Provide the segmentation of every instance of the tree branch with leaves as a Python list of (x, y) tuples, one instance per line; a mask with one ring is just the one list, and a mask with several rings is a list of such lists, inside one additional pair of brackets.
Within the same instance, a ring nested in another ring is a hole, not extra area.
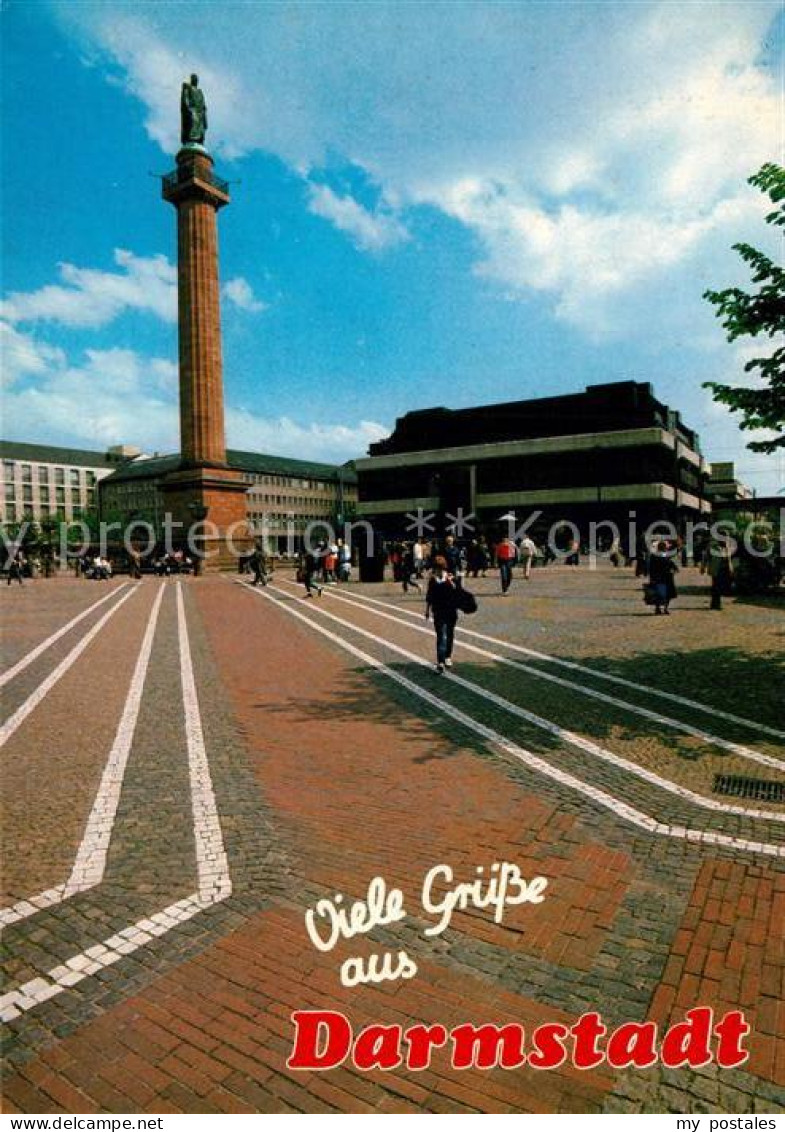
[[(722, 319), (729, 343), (744, 336), (754, 337), (762, 336), (779, 342), (772, 353), (751, 359), (744, 366), (745, 373), (758, 371), (762, 384), (756, 387), (737, 386), (705, 381), (704, 387), (711, 389), (715, 400), (742, 414), (741, 430), (770, 430), (781, 434), (770, 439), (750, 441), (747, 447), (753, 451), (770, 453), (785, 446), (785, 304), (785, 270), (764, 254), (747, 243), (737, 243), (734, 248), (751, 269), (752, 282), (758, 286), (756, 291), (749, 293), (735, 287), (719, 291), (707, 290), (703, 297), (716, 307), (716, 316)], [(785, 229), (785, 168), (768, 162), (748, 182), (766, 193), (776, 208), (766, 216), (766, 223)]]

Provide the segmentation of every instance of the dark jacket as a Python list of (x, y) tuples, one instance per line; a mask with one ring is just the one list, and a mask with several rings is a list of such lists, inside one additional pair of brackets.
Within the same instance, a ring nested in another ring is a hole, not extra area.
[(444, 620), (457, 619), (457, 592), (455, 584), (449, 576), (439, 583), (433, 575), (429, 580), (426, 596), (426, 604), (433, 612), (434, 619)]
[(666, 588), (666, 593), (669, 601), (676, 596), (676, 589), (674, 579), (674, 575), (678, 567), (671, 557), (659, 553), (651, 554), (649, 565), (649, 580), (652, 585), (664, 584)]
[(445, 546), (442, 553), (447, 563), (448, 572), (455, 575), (463, 571), (465, 559), (462, 549), (453, 544), (452, 546)]

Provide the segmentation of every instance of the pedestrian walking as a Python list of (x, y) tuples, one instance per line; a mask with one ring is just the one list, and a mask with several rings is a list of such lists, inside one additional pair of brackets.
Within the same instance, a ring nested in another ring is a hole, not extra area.
[(458, 590), (455, 580), (448, 571), (446, 557), (438, 556), (434, 559), (432, 575), (429, 580), (426, 596), (425, 620), (429, 620), (432, 613), (436, 636), (437, 672), (441, 674), (445, 668), (451, 668), (455, 626), (457, 621), (458, 607)]
[(479, 571), (482, 577), (486, 577), (490, 561), (490, 554), (488, 545), (484, 536), (480, 536), (478, 540), (477, 551), (477, 559)]
[(527, 534), (520, 543), (519, 554), (523, 569), (523, 576), (525, 580), (530, 580), (532, 566), (537, 553), (537, 547), (533, 540)]
[(409, 586), (421, 593), (421, 587), (416, 574), (416, 566), (414, 554), (414, 547), (410, 544), (405, 544), (402, 549), (401, 577), (404, 594), (408, 592)]
[(446, 561), (448, 573), (452, 576), (454, 584), (458, 587), (462, 585), (466, 567), (466, 561), (464, 552), (456, 543), (453, 535), (448, 535), (445, 540), (444, 549), (442, 555)]
[(319, 560), (315, 554), (311, 551), (307, 551), (303, 556), (301, 560), (301, 564), (298, 574), (298, 579), (304, 584), (306, 592), (306, 597), (313, 598), (313, 590), (315, 590), (320, 598), (322, 594), (323, 587), (314, 580), (316, 574), (320, 567)]
[(23, 583), (24, 558), (20, 550), (11, 558), (8, 564), (8, 575), (7, 584), (11, 585), (12, 581), (16, 580), (21, 586)]
[(642, 535), (638, 535), (635, 545), (635, 577), (644, 577), (648, 575), (649, 553), (645, 539)]
[(268, 562), (267, 556), (263, 549), (255, 548), (249, 559), (248, 565), (253, 575), (253, 586), (261, 584), (266, 586), (269, 580), (271, 573)]
[(678, 568), (666, 542), (660, 541), (655, 547), (649, 559), (649, 582), (654, 600), (655, 614), (669, 614), (669, 604), (677, 595), (674, 578)]
[(338, 552), (338, 546), (334, 542), (325, 547), (323, 576), (326, 583), (335, 584), (337, 580)]
[(472, 540), (466, 552), (466, 566), (467, 574), (477, 579), (481, 572), (483, 577), (486, 576), (489, 555), (487, 545), (484, 538)]
[(351, 575), (351, 550), (341, 538), (337, 543), (337, 577), (339, 582), (349, 583)]
[(130, 577), (134, 580), (140, 580), (142, 576), (141, 565), (141, 556), (139, 551), (133, 546), (129, 552), (129, 569)]
[(706, 568), (711, 579), (711, 593), (710, 610), (722, 611), (722, 595), (727, 596), (731, 591), (733, 576), (733, 565), (729, 546), (726, 541), (714, 540), (708, 548)]
[(426, 548), (423, 540), (421, 538), (416, 540), (413, 547), (414, 572), (418, 582), (422, 577), (425, 569), (426, 557)]
[(505, 538), (496, 546), (496, 558), (499, 570), (502, 594), (507, 595), (512, 579), (512, 570), (517, 557), (517, 548), (512, 538)]

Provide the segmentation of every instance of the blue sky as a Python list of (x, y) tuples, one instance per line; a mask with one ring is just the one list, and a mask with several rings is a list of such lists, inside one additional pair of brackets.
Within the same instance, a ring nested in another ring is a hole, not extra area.
[(232, 204), (219, 215), (228, 442), (231, 446), (330, 460), (360, 455), (407, 410), (439, 403), (453, 407), (578, 390), (591, 382), (644, 379), (699, 432), (709, 459), (735, 459), (746, 480), (767, 494), (783, 486), (782, 460), (748, 454), (733, 418), (700, 387), (703, 379), (742, 380), (750, 344), (729, 345), (701, 291), (748, 280), (731, 246), (738, 239), (776, 250), (764, 220), (767, 200), (744, 182), (765, 160), (782, 160), (782, 18), (777, 3), (290, 3), (59, 3), (6, 0), (2, 12), (4, 48), (4, 436), (44, 442), (96, 446), (124, 441), (162, 452), (176, 449), (175, 212), (161, 200), (156, 175), (171, 169), (178, 144), (180, 82), (197, 70), (211, 112), (207, 142), (221, 173), (232, 182)]

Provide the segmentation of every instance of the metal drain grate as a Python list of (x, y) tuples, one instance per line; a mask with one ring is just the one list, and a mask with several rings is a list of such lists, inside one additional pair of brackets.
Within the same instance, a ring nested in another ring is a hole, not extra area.
[(728, 796), (752, 799), (774, 803), (785, 803), (785, 783), (777, 781), (730, 775), (715, 775), (713, 787), (713, 792)]

